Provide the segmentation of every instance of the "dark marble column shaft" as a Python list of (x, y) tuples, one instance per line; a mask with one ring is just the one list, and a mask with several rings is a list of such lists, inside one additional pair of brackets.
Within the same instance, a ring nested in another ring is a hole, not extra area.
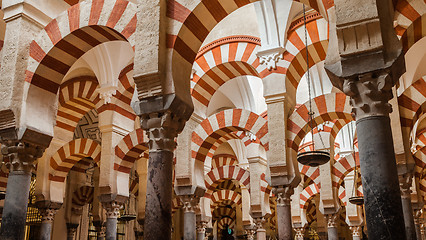
[(416, 230), (414, 222), (412, 206), (411, 201), (411, 197), (404, 197), (404, 195), (401, 199), (404, 216), (404, 220), (406, 232), (407, 240), (416, 240), (417, 238), (416, 234)]
[(369, 239), (386, 240), (402, 240), (406, 239), (401, 199), (393, 143), (389, 117), (385, 116), (370, 116), (357, 121), (357, 127), (361, 172), (365, 203), (365, 210)]
[(119, 211), (123, 204), (123, 202), (121, 201), (109, 201), (107, 202), (102, 202), (102, 205), (106, 211), (105, 233), (105, 239), (108, 240), (116, 240), (117, 238), (117, 219), (120, 215)]
[(40, 240), (51, 240), (52, 225), (54, 218), (54, 216), (58, 210), (50, 208), (45, 208), (43, 209), (39, 209), (40, 213), (42, 217), (42, 222), (40, 230)]
[(79, 224), (67, 223), (67, 240), (75, 240), (75, 236), (76, 232), (77, 229)]
[(108, 240), (116, 240), (117, 230), (117, 218), (107, 218), (106, 223), (106, 228), (105, 239)]

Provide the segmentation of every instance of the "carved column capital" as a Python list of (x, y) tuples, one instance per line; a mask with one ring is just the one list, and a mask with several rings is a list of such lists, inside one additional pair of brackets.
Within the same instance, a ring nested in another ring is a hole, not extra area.
[(79, 225), (79, 224), (70, 223), (66, 223), (67, 229), (67, 233), (68, 239), (74, 239), (76, 231)]
[(152, 113), (141, 116), (141, 124), (142, 128), (146, 131), (149, 139), (148, 143), (150, 152), (159, 151), (166, 151), (173, 152), (176, 147), (175, 139), (179, 133), (183, 128), (186, 121), (175, 115), (169, 111), (158, 113)]
[(42, 222), (45, 223), (52, 223), (54, 219), (55, 214), (57, 213), (57, 209), (51, 208), (38, 208), (39, 212), (42, 218)]
[(423, 210), (421, 209), (415, 209), (414, 212), (414, 220), (415, 224), (420, 226), (421, 225), (423, 224), (423, 217), (422, 219)]
[(293, 193), (294, 193), (294, 189), (293, 188), (289, 186), (284, 186), (286, 187), (278, 187), (273, 189), (274, 193), (276, 196), (277, 207), (278, 206), (290, 206), (291, 198), (290, 198)]
[(352, 236), (355, 237), (362, 237), (362, 230), (361, 226), (351, 226), (349, 227), (352, 232)]
[(401, 198), (403, 198), (410, 199), (411, 197), (411, 189), (410, 189), (412, 185), (412, 174), (410, 173), (406, 173), (398, 176), (399, 180), (401, 194)]
[(257, 230), (264, 229), (264, 225), (266, 221), (267, 220), (263, 217), (260, 217), (252, 219), (254, 220), (255, 228)]
[(197, 222), (196, 228), (196, 232), (198, 233), (202, 233), (205, 234), (207, 225), (208, 223), (204, 221), (201, 221)]
[(106, 229), (106, 228), (103, 222), (101, 221), (94, 221), (93, 224), (94, 225), (97, 232), (97, 236), (101, 238), (101, 239), (105, 237)]
[(182, 206), (184, 212), (195, 212), (199, 206), (199, 200), (200, 198), (196, 196), (192, 195), (187, 195), (185, 196), (181, 196), (181, 200), (183, 204), (183, 208)]
[(367, 117), (374, 116), (388, 116), (392, 111), (392, 106), (388, 102), (393, 96), (392, 91), (393, 81), (389, 74), (385, 71), (379, 71), (362, 74), (351, 78), (345, 79), (343, 83), (343, 92), (350, 97), (350, 103), (353, 108), (352, 111), (354, 113), (357, 120)]
[(294, 228), (295, 232), (296, 232), (295, 236), (296, 240), (302, 240), (304, 239), (304, 235), (305, 229), (304, 227), (297, 227), (299, 228)]
[(250, 240), (254, 240), (255, 238), (256, 230), (253, 228), (247, 228), (249, 229), (245, 229), (245, 234), (247, 235), (247, 239)]
[(330, 228), (337, 228), (337, 222), (339, 214), (337, 213), (333, 214), (327, 214), (325, 215), (327, 223), (327, 227)]
[(106, 211), (106, 218), (118, 218), (120, 214), (119, 210), (122, 208), (123, 204), (122, 202), (114, 201), (110, 201), (108, 202), (102, 202), (102, 205), (103, 207)]
[(21, 171), (28, 173), (32, 172), (34, 169), (34, 161), (42, 156), (43, 152), (44, 152), (45, 148), (37, 145), (19, 141), (9, 140), (5, 140), (7, 141), (2, 141), (1, 152), (8, 168), (10, 172)]

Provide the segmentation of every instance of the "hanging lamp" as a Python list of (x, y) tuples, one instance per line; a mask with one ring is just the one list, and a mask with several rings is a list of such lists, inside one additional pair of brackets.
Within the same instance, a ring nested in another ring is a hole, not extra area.
[[(312, 143), (313, 147), (312, 151), (308, 151), (301, 153), (297, 154), (297, 160), (299, 163), (313, 167), (318, 167), (316, 166), (322, 165), (326, 163), (330, 160), (330, 153), (326, 151), (320, 150), (316, 150), (315, 147), (314, 135), (313, 131), (316, 126), (314, 126), (314, 117), (315, 113), (312, 110), (312, 105), (311, 90), (310, 83), (309, 60), (309, 56), (307, 36), (306, 15), (305, 9), (305, 5), (303, 3), (303, 13), (304, 23), (305, 35), (306, 57), (306, 62), (308, 70), (307, 71), (307, 78), (309, 98), (309, 102), (308, 123), (307, 128), (309, 126), (312, 137)], [(321, 134), (319, 134), (322, 143), (324, 144), (322, 140)]]
[(353, 158), (355, 162), (354, 173), (354, 182), (352, 190), (351, 197), (349, 197), (349, 202), (352, 204), (359, 205), (363, 205), (364, 203), (364, 198), (360, 196), (358, 196), (357, 185), (358, 172), (357, 168), (355, 151), (354, 144), (354, 137), (353, 124), (351, 121), (351, 128), (349, 134), (352, 141), (352, 150)]

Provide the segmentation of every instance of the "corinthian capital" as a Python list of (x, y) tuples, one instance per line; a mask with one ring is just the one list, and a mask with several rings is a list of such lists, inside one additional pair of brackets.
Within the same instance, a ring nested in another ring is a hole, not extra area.
[(195, 212), (199, 206), (199, 197), (191, 195), (186, 195), (188, 196), (183, 196), (182, 195), (181, 200), (183, 204), (183, 208), (184, 212)]
[(103, 207), (106, 211), (106, 218), (118, 218), (118, 217), (120, 214), (119, 210), (122, 208), (123, 204), (122, 202), (114, 201), (111, 201), (107, 202), (102, 202), (102, 205)]
[(411, 188), (410, 190), (412, 183), (412, 174), (410, 173), (406, 173), (398, 176), (399, 180), (401, 195), (402, 198), (411, 198)]
[(284, 186), (286, 187), (278, 187), (273, 190), (277, 198), (276, 200), (277, 204), (277, 206), (289, 206), (290, 204), (291, 199), (290, 198), (293, 193), (294, 193), (294, 189), (293, 188), (289, 186)]
[(337, 226), (337, 222), (339, 214), (337, 213), (333, 214), (326, 214), (327, 226), (329, 228), (336, 228)]
[(45, 149), (39, 146), (21, 141), (7, 140), (9, 141), (2, 141), (1, 152), (3, 156), (3, 161), (6, 162), (6, 166), (8, 167), (10, 172), (19, 171), (23, 171), (28, 173), (34, 170), (34, 162), (36, 159), (41, 157)]

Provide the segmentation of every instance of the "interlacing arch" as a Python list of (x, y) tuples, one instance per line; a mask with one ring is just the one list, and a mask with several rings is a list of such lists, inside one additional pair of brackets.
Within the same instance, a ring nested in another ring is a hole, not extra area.
[(203, 108), (200, 112), (206, 112), (211, 99), (216, 91), (224, 84), (228, 81), (234, 79), (235, 77), (248, 75), (260, 77), (256, 69), (260, 66), (258, 58), (256, 54), (260, 46), (260, 39), (248, 36), (230, 36), (216, 41), (203, 48), (198, 55), (193, 67), (194, 72), (191, 84), (191, 93), (194, 100), (200, 103), (199, 106)]
[(224, 190), (219, 190), (214, 192), (211, 197), (211, 201), (210, 205), (212, 212), (221, 202), (226, 201), (230, 201), (234, 203), (238, 206), (241, 206), (242, 200), (241, 194), (237, 192), (231, 190), (227, 190), (223, 189)]
[[(299, 83), (304, 75), (311, 67), (320, 62), (325, 60), (328, 46), (328, 24), (325, 19), (321, 18), (317, 19), (314, 18), (306, 24), (308, 45), (306, 46), (304, 26), (302, 25), (295, 29), (289, 31), (288, 36), (288, 40), (286, 46), (286, 51), (283, 56), (284, 60), (282, 65), (286, 69), (283, 74), (286, 74), (286, 88), (292, 92), (296, 92)], [(306, 52), (306, 48), (307, 46), (309, 55), (309, 66), (307, 66)], [(263, 74), (261, 74), (262, 78)]]
[[(189, 2), (179, 1), (168, 1), (168, 9), (167, 16), (170, 20), (170, 27), (168, 31), (168, 48), (172, 49), (172, 59), (173, 65), (172, 67), (174, 83), (177, 92), (183, 92), (188, 91), (189, 87), (187, 79), (190, 77), (192, 65), (203, 42), (214, 27), (223, 19), (234, 11), (244, 6), (258, 0), (203, 0), (201, 1), (193, 1)], [(307, 4), (322, 14), (322, 16), (327, 17), (327, 11), (334, 5), (332, 1), (316, 0), (300, 0), (300, 2)]]
[[(312, 99), (312, 111), (315, 112), (313, 125), (316, 126), (325, 122), (340, 119), (354, 120), (351, 114), (352, 108), (349, 103), (349, 98), (343, 93), (331, 93), (319, 96)], [(296, 111), (291, 114), (288, 120), (287, 127), (289, 135), (288, 138), (288, 145), (292, 150), (295, 157), (303, 138), (305, 137), (309, 130), (307, 127), (309, 123), (308, 104), (306, 103), (299, 107)]]
[(135, 161), (141, 158), (148, 159), (149, 156), (148, 149), (146, 142), (144, 142), (144, 132), (140, 127), (127, 135), (119, 142), (115, 148), (116, 160), (114, 164), (114, 170), (128, 174), (133, 166)]
[(313, 183), (305, 188), (300, 194), (300, 208), (305, 209), (307, 209), (308, 205), (309, 199), (320, 192), (320, 189), (317, 184)]
[(50, 159), (50, 163), (49, 180), (59, 182), (64, 182), (68, 173), (72, 167), (82, 159), (85, 158), (92, 158), (95, 163), (100, 162), (101, 147), (96, 141), (89, 139), (83, 138), (73, 140), (66, 144), (57, 151)]
[(192, 140), (191, 149), (193, 158), (197, 161), (204, 162), (211, 148), (218, 139), (227, 134), (239, 131), (248, 131), (254, 134), (259, 139), (263, 146), (267, 146), (267, 136), (268, 128), (266, 120), (258, 115), (250, 111), (241, 109), (228, 109), (230, 110), (225, 110), (213, 115), (201, 122), (199, 126), (194, 131), (192, 134)]
[(243, 169), (237, 166), (223, 166), (221, 167), (212, 169), (210, 172), (205, 175), (205, 179), (206, 191), (204, 197), (211, 198), (213, 192), (216, 188), (220, 181), (227, 180), (237, 180), (240, 184), (244, 186), (250, 191), (250, 172)]

